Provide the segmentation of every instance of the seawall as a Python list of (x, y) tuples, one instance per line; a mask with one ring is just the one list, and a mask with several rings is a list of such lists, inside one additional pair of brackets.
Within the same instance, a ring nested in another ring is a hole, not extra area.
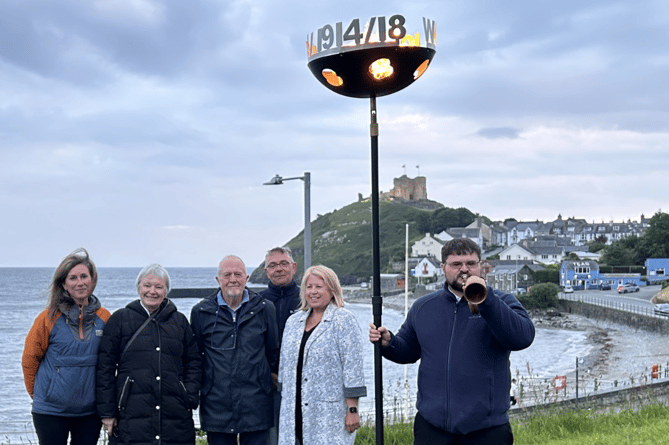
[(669, 378), (655, 383), (643, 385), (617, 390), (601, 391), (580, 396), (578, 399), (572, 398), (549, 403), (542, 403), (534, 405), (527, 405), (522, 407), (514, 406), (509, 411), (509, 416), (520, 416), (528, 414), (538, 409), (549, 409), (553, 408), (568, 409), (598, 409), (616, 407), (634, 407), (654, 403), (660, 403), (669, 404)]
[(635, 329), (648, 331), (665, 335), (669, 335), (669, 317), (658, 317), (635, 313), (613, 308), (589, 304), (582, 302), (566, 300), (560, 300), (559, 306), (559, 310), (584, 316), (590, 319), (601, 321), (607, 321), (631, 327)]

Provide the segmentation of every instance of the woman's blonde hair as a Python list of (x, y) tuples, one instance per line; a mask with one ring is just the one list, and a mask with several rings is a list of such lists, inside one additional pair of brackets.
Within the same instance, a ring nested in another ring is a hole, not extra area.
[(306, 283), (308, 278), (313, 275), (322, 279), (325, 283), (327, 288), (333, 296), (334, 302), (337, 307), (344, 307), (344, 304), (341, 285), (335, 272), (331, 269), (322, 265), (317, 265), (309, 268), (305, 273), (301, 282), (300, 291), (300, 297), (301, 305), (299, 309), (306, 312), (310, 307), (306, 301)]

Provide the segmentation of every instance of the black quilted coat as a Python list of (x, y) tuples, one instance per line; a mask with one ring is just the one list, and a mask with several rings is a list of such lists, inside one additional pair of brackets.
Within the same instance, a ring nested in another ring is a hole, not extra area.
[(192, 410), (198, 407), (201, 379), (201, 359), (193, 333), (187, 319), (170, 300), (165, 299), (153, 319), (141, 332), (128, 348), (121, 359), (121, 354), (129, 340), (147, 318), (148, 314), (137, 299), (112, 315), (105, 327), (99, 352), (97, 374), (97, 399), (98, 413), (101, 418), (117, 417), (118, 421), (118, 437), (112, 439), (118, 444), (150, 444), (154, 445), (181, 444), (194, 444), (195, 438)]

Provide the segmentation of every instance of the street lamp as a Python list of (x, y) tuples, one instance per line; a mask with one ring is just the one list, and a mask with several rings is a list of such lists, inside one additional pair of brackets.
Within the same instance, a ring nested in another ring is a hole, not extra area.
[(265, 185), (282, 185), (284, 181), (294, 180), (298, 179), (304, 181), (304, 260), (304, 270), (306, 271), (311, 265), (311, 232), (310, 209), (310, 172), (305, 172), (304, 176), (284, 178), (277, 174), (268, 182), (262, 184)]
[[(376, 98), (394, 93), (408, 86), (424, 74), (436, 52), (436, 22), (422, 18), (422, 33), (409, 25), (403, 15), (397, 14), (387, 18), (383, 16), (373, 17), (361, 28), (360, 19), (353, 19), (345, 28), (343, 23), (328, 24), (307, 36), (308, 67), (319, 82), (332, 91), (345, 96), (370, 99), (371, 174), (372, 218), (373, 294), (372, 299), (373, 321), (376, 326), (381, 326), (382, 304), (380, 280), (379, 201), (378, 172), (378, 137), (379, 129), (377, 121)], [(383, 391), (381, 341), (374, 344), (376, 429), (376, 444), (383, 444)]]

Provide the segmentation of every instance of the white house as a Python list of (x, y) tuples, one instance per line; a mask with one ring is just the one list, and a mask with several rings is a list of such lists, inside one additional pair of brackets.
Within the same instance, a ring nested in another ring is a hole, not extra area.
[(534, 222), (520, 222), (516, 223), (513, 227), (510, 227), (507, 239), (507, 241), (510, 245), (518, 243), (523, 240), (529, 240), (533, 239), (542, 223), (538, 221)]
[(512, 245), (502, 250), (499, 254), (499, 260), (533, 260), (533, 253), (528, 249), (518, 244), (512, 244)]
[(426, 233), (426, 236), (420, 240), (414, 243), (411, 249), (411, 257), (425, 257), (430, 256), (436, 258), (441, 258), (441, 249), (444, 243), (436, 238), (432, 237), (430, 233)]
[(530, 245), (525, 245), (513, 244), (500, 252), (499, 255), (500, 260), (530, 260), (537, 263), (550, 264), (558, 264), (564, 259), (565, 253), (565, 249), (561, 246), (554, 246), (538, 245), (534, 246)]
[(421, 260), (413, 270), (413, 276), (422, 278), (429, 277), (436, 277), (443, 276), (443, 270), (441, 269), (439, 261), (432, 257), (426, 257)]

